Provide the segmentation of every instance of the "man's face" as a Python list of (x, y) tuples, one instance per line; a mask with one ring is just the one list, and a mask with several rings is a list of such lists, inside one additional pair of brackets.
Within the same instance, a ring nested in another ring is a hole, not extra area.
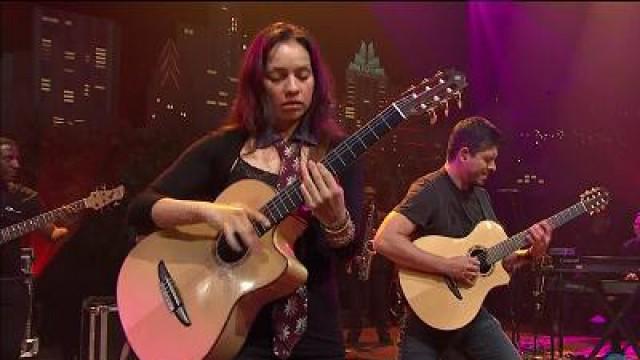
[(2, 182), (7, 183), (11, 183), (15, 181), (17, 177), (19, 166), (20, 168), (19, 159), (19, 154), (18, 150), (15, 146), (7, 144), (0, 145), (0, 174)]
[(371, 192), (365, 191), (364, 193), (365, 201), (374, 201), (375, 199), (375, 192)]
[(469, 184), (479, 185), (481, 186), (485, 184), (490, 174), (496, 171), (496, 161), (498, 154), (498, 149), (495, 145), (484, 150), (478, 152), (473, 155), (469, 152), (461, 154), (466, 171), (466, 179)]
[(635, 234), (640, 237), (640, 213), (636, 215), (633, 225)]

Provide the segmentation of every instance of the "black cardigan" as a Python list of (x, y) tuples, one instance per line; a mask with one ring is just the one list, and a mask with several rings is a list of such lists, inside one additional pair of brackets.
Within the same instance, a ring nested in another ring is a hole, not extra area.
[[(143, 192), (134, 198), (129, 208), (129, 222), (141, 232), (146, 233), (157, 229), (151, 217), (151, 209), (154, 203), (163, 197), (190, 200), (213, 200), (228, 186), (230, 171), (247, 137), (246, 133), (236, 130), (207, 134), (193, 144)], [(361, 244), (361, 236), (356, 236), (355, 240), (345, 248), (337, 249), (330, 249), (324, 240), (324, 233), (316, 219), (312, 218), (307, 229), (296, 243), (296, 256), (308, 270), (307, 288), (309, 293), (308, 324), (307, 330), (295, 349), (294, 354), (301, 355), (307, 354), (333, 356), (339, 356), (344, 353), (338, 313), (339, 309), (335, 271), (336, 256), (343, 258), (352, 256)], [(344, 190), (346, 206), (356, 224), (356, 233), (361, 233), (360, 215), (363, 198), (361, 166), (356, 163), (339, 176), (339, 181)], [(247, 341), (248, 346), (264, 348), (269, 346), (272, 334), (270, 322), (272, 304), (267, 304), (259, 313)]]

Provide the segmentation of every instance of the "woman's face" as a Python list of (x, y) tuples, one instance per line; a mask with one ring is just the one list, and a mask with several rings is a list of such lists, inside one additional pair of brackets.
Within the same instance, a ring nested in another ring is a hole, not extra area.
[(278, 130), (285, 131), (295, 125), (299, 121), (309, 108), (311, 104), (315, 83), (309, 53), (300, 43), (293, 39), (276, 44), (271, 50), (268, 56), (263, 83), (275, 117), (275, 125)]

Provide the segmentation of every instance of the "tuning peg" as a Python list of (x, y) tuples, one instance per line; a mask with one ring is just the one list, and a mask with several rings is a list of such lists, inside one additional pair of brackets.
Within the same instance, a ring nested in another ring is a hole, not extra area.
[(446, 99), (442, 101), (441, 100), (441, 104), (445, 105), (444, 106), (444, 110), (443, 110), (445, 117), (447, 117), (449, 112), (449, 104), (447, 100)]
[(429, 117), (429, 121), (431, 125), (435, 124), (437, 122), (438, 116), (437, 118), (437, 113), (432, 109), (431, 108), (428, 112)]
[(409, 94), (409, 93), (414, 91), (416, 87), (413, 85), (412, 85), (404, 91), (401, 95), (403, 97)]

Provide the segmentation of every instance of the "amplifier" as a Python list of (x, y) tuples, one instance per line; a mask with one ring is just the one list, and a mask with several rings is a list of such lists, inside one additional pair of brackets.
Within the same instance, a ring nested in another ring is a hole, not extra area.
[(109, 296), (105, 297), (91, 296), (84, 300), (82, 306), (80, 354), (80, 360), (138, 360), (127, 342), (118, 316), (118, 312), (115, 297)]

